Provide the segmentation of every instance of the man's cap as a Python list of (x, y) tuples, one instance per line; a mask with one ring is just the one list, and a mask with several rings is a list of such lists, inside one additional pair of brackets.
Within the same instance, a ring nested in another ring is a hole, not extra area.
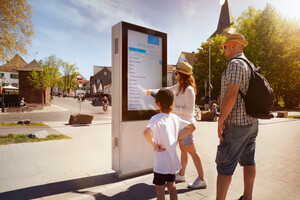
[(155, 95), (155, 100), (161, 104), (165, 107), (170, 107), (173, 103), (174, 99), (174, 95), (172, 91), (168, 89), (164, 88), (160, 89)]
[(233, 34), (229, 35), (226, 41), (221, 44), (221, 48), (222, 47), (227, 44), (232, 44), (234, 43), (243, 45), (245, 48), (248, 44), (248, 42), (246, 41), (244, 36), (240, 34)]
[(186, 75), (192, 75), (193, 73), (193, 68), (188, 62), (182, 61), (177, 65), (177, 67), (175, 69), (176, 71)]

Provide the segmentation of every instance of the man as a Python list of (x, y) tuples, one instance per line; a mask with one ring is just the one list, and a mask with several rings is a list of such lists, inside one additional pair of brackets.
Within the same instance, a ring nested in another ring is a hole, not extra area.
[(230, 59), (237, 57), (241, 57), (246, 58), (242, 51), (248, 44), (243, 35), (237, 34), (231, 34), (225, 42), (220, 45), (224, 48), (225, 57), (229, 62), (222, 75), (221, 88), (221, 110), (218, 122), (218, 136), (220, 140), (220, 145), (218, 145), (216, 160), (218, 174), (217, 181), (217, 200), (225, 199), (231, 180), (233, 174), (238, 162), (243, 166), (244, 180), (244, 192), (240, 199), (245, 200), (252, 199), (252, 194), (256, 170), (254, 157), (255, 151), (255, 142), (258, 131), (258, 120), (247, 115), (244, 101), (239, 93), (239, 90), (245, 94), (249, 86), (249, 82), (251, 74), (251, 70), (243, 60), (235, 59), (231, 60)]
[(209, 96), (209, 92), (207, 92), (204, 98), (205, 104), (204, 103), (205, 109), (205, 111), (209, 111), (210, 109), (210, 107), (209, 106), (211, 97)]

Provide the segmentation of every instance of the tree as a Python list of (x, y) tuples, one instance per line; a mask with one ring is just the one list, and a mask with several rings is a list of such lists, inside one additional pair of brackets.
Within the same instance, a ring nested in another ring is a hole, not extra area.
[(201, 43), (201, 48), (198, 48), (198, 51), (195, 56), (196, 57), (196, 61), (194, 63), (194, 75), (196, 80), (198, 92), (198, 97), (203, 97), (205, 93), (204, 80), (208, 83), (209, 77), (209, 43), (210, 41), (214, 41), (211, 45), (211, 83), (213, 87), (211, 97), (212, 95), (212, 99), (216, 99), (219, 95), (220, 90), (221, 86), (221, 76), (223, 71), (226, 66), (226, 61), (224, 57), (223, 50), (220, 46), (222, 42), (226, 41), (226, 37), (222, 35), (217, 35), (213, 38), (211, 38), (205, 43)]
[(276, 102), (283, 100), (285, 102), (285, 106), (297, 106), (299, 102), (299, 81), (297, 80), (300, 75), (299, 66), (300, 59), (299, 56), (300, 47), (297, 45), (300, 40), (299, 29), (300, 29), (299, 22), (296, 22), (285, 19), (268, 3), (264, 10), (256, 10), (250, 6), (247, 11), (244, 11), (241, 16), (237, 18), (237, 24), (236, 26), (237, 32), (244, 35), (249, 44), (245, 49), (245, 55), (257, 66), (261, 67), (260, 71), (267, 79), (273, 88)]
[(33, 69), (29, 76), (28, 77), (30, 81), (30, 83), (33, 87), (41, 92), (42, 98), (42, 104), (44, 107), (44, 91), (51, 86), (51, 72), (48, 67), (44, 67), (43, 70)]
[(0, 62), (6, 61), (11, 57), (17, 53), (22, 54), (27, 54), (26, 46), (31, 44), (31, 39), (33, 35), (33, 26), (31, 21), (32, 15), (31, 5), (25, 0), (0, 0)]
[(62, 65), (63, 61), (60, 59), (58, 59), (56, 55), (50, 55), (50, 56), (44, 59), (45, 60), (40, 60), (40, 64), (44, 69), (47, 68), (47, 70), (45, 71), (49, 72), (50, 77), (49, 75), (50, 81), (49, 79), (49, 84), (51, 88), (51, 95), (53, 95), (53, 89), (58, 83), (61, 76), (59, 69)]
[(77, 68), (76, 64), (70, 64), (66, 62), (62, 62), (62, 64), (63, 78), (62, 76), (63, 82), (64, 92), (70, 93), (72, 88), (77, 88), (78, 83), (77, 78), (77, 77), (79, 73), (75, 71), (78, 70), (78, 66)]

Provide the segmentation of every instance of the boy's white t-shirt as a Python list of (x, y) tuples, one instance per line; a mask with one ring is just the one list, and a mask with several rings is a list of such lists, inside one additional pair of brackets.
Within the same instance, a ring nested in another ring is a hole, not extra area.
[(151, 118), (149, 124), (146, 126), (151, 129), (153, 134), (153, 139), (156, 144), (160, 145), (167, 150), (160, 152), (154, 151), (154, 166), (153, 171), (157, 173), (164, 174), (174, 174), (182, 168), (181, 164), (176, 151), (176, 147), (179, 133), (179, 131), (190, 124), (190, 123), (182, 119), (176, 115), (171, 113), (169, 114), (164, 113), (160, 113), (155, 115)]

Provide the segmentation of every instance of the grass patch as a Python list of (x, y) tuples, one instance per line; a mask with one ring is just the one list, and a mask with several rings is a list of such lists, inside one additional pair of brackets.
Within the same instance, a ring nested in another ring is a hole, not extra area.
[(294, 115), (290, 116), (284, 116), (284, 118), (295, 118), (300, 119), (300, 115)]
[(43, 141), (58, 140), (65, 139), (69, 139), (71, 138), (65, 135), (59, 135), (51, 134), (44, 138), (34, 138), (32, 139), (27, 137), (27, 135), (16, 135), (10, 134), (6, 136), (0, 136), (0, 145), (14, 144), (19, 143), (26, 143), (39, 142)]
[(13, 122), (0, 122), (0, 127), (47, 127), (47, 125), (42, 122), (31, 122), (28, 124), (20, 124)]

